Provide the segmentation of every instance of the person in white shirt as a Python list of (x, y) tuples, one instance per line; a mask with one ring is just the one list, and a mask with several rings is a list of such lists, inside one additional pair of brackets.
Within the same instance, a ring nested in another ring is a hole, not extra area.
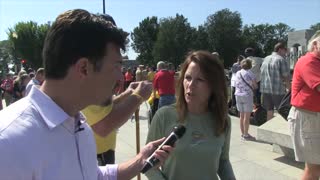
[(253, 93), (255, 88), (256, 90), (257, 86), (255, 76), (250, 70), (252, 66), (251, 61), (252, 60), (246, 59), (245, 59), (241, 61), (241, 67), (242, 69), (236, 73), (235, 92), (237, 108), (240, 113), (240, 129), (242, 134), (241, 137), (242, 140), (255, 140), (255, 137), (251, 136), (248, 132), (249, 130), (250, 116), (253, 109)]
[[(163, 146), (161, 150), (155, 150), (165, 138), (151, 142), (144, 147), (136, 157), (122, 164), (98, 167), (96, 157), (96, 146), (92, 131), (80, 111), (89, 105), (108, 105), (111, 101), (113, 87), (121, 76), (121, 66), (122, 60), (120, 49), (125, 49), (125, 38), (119, 30), (111, 23), (98, 16), (81, 9), (67, 11), (58, 16), (48, 32), (44, 45), (43, 54), (45, 73), (45, 81), (39, 89), (33, 85), (28, 96), (0, 111), (1, 122), (0, 127), (0, 179), (49, 180), (60, 180), (64, 179), (71, 180), (115, 180), (130, 179), (139, 173), (148, 157), (153, 153), (156, 158), (160, 160), (160, 166), (169, 155), (173, 148), (169, 146)], [(122, 124), (113, 118), (109, 123), (110, 127), (105, 129), (107, 134)], [(140, 99), (139, 94), (134, 97)]]
[(235, 92), (235, 86), (236, 78), (236, 74), (240, 69), (241, 71), (241, 66), (240, 62), (244, 59), (244, 56), (240, 55), (237, 58), (237, 62), (234, 63), (231, 68), (232, 75), (231, 78), (231, 94), (232, 92), (231, 101), (231, 107), (235, 107), (236, 105)]
[(39, 68), (36, 73), (35, 77), (32, 78), (29, 82), (26, 87), (25, 93), (25, 97), (30, 91), (32, 86), (40, 86), (44, 80), (44, 68)]

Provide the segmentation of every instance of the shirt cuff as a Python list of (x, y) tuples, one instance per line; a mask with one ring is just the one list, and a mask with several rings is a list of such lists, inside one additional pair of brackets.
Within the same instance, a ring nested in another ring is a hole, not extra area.
[(104, 166), (99, 166), (101, 174), (97, 176), (100, 177), (97, 179), (102, 180), (117, 180), (118, 164), (113, 164), (111, 165), (112, 164)]

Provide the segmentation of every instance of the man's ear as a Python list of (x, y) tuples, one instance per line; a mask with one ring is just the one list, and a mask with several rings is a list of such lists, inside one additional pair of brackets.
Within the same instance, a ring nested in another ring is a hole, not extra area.
[(85, 78), (88, 74), (92, 65), (87, 58), (80, 58), (76, 63), (74, 66), (75, 67), (75, 71), (78, 77), (83, 78)]

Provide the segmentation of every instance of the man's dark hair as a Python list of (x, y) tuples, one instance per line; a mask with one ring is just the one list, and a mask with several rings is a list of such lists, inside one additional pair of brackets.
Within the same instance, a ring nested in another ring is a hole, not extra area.
[(281, 49), (286, 49), (286, 46), (284, 42), (278, 42), (274, 47), (274, 52), (277, 52)]
[(245, 56), (247, 57), (256, 55), (255, 54), (255, 50), (253, 48), (249, 47), (245, 49)]
[(114, 21), (113, 17), (107, 14), (100, 14), (100, 15), (104, 20), (109, 21), (115, 26), (117, 26), (115, 21)]
[(105, 55), (106, 47), (107, 43), (113, 43), (121, 48), (125, 51), (125, 38), (115, 26), (115, 25), (97, 15), (92, 14), (84, 10), (78, 9), (67, 11), (58, 16), (49, 31), (44, 44), (43, 53), (45, 75), (47, 79), (63, 79), (66, 75), (69, 68), (73, 65), (81, 58), (87, 58), (94, 66), (96, 71), (99, 71), (101, 67), (102, 59)]

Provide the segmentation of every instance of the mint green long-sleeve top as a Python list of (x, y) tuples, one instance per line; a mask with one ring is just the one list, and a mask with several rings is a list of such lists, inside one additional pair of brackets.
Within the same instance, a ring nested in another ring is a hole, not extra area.
[[(183, 137), (176, 142), (174, 150), (161, 168), (162, 169), (154, 169), (147, 171), (146, 176), (151, 180), (202, 180), (235, 179), (232, 167), (229, 158), (231, 123), (228, 117), (228, 127), (224, 133), (218, 136), (215, 136), (214, 131), (214, 117), (212, 113), (207, 113), (199, 115), (188, 113), (184, 123), (186, 128), (186, 132)], [(179, 124), (177, 111), (175, 105), (164, 107), (158, 110), (153, 119), (150, 127), (147, 139), (147, 143), (169, 135), (172, 131), (173, 127)]]

